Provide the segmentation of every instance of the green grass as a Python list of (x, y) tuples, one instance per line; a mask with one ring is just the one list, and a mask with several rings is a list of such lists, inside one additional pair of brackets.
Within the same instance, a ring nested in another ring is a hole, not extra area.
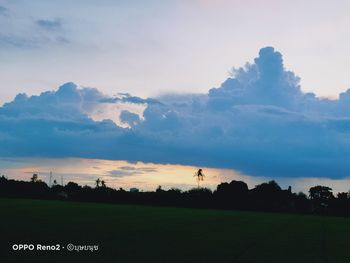
[[(350, 262), (350, 219), (346, 218), (247, 212), (155, 207), (50, 201), (10, 199), (0, 199), (1, 247), (1, 255), (0, 262), (39, 262), (31, 259), (47, 262), (169, 262), (260, 262), (277, 263), (298, 262), (316, 263), (329, 262)], [(65, 246), (69, 243), (78, 244), (99, 244), (99, 252), (69, 252), (65, 250), (57, 252), (12, 252), (10, 246), (15, 243), (58, 244)]]

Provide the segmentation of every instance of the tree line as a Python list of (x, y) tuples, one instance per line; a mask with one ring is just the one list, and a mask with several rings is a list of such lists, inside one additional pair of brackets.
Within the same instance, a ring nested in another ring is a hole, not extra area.
[(160, 185), (155, 191), (140, 192), (135, 187), (132, 191), (127, 191), (121, 188), (115, 189), (108, 187), (103, 180), (97, 179), (95, 187), (86, 186), (82, 186), (74, 182), (69, 182), (65, 185), (59, 185), (55, 180), (52, 186), (48, 186), (45, 182), (41, 181), (35, 173), (29, 181), (20, 181), (6, 178), (5, 176), (0, 176), (0, 197), (17, 198), (51, 199), (90, 202), (101, 202), (108, 203), (154, 205), (184, 207), (198, 208), (227, 209), (261, 211), (332, 215), (350, 216), (350, 198), (349, 193), (343, 192), (334, 195), (330, 187), (318, 185), (310, 188), (307, 195), (301, 192), (297, 193), (293, 193), (291, 187), (287, 189), (283, 189), (274, 181), (267, 182), (257, 185), (250, 190), (245, 182), (232, 180), (230, 183), (220, 183), (214, 191), (207, 188), (203, 188), (199, 187), (184, 191), (174, 188), (167, 190), (163, 190)]

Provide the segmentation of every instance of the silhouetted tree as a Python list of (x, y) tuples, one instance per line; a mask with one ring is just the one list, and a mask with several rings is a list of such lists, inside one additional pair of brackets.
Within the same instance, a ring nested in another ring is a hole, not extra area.
[(101, 181), (99, 177), (95, 182), (96, 184), (96, 188), (100, 187), (100, 185)]
[(295, 207), (294, 207), (296, 211), (307, 213), (310, 209), (310, 203), (308, 197), (307, 199), (307, 195), (302, 192), (297, 193), (299, 194), (294, 194), (294, 203)]
[(168, 190), (168, 192), (179, 193), (183, 192), (182, 191), (181, 189), (172, 187), (172, 188)]
[(200, 181), (204, 181), (204, 178), (205, 176), (202, 169), (198, 169), (198, 171), (194, 174), (194, 178), (195, 176), (198, 184), (198, 189), (199, 187), (199, 185)]
[[(7, 197), (49, 199), (56, 199), (103, 202), (174, 206), (211, 208), (242, 209), (287, 212), (314, 213), (332, 215), (350, 216), (350, 201), (349, 194), (344, 192), (338, 193), (335, 199), (332, 193), (332, 189), (326, 186), (319, 186), (311, 187), (309, 191), (310, 199), (303, 193), (293, 193), (291, 188), (284, 190), (274, 181), (260, 184), (250, 190), (245, 182), (238, 181), (233, 181), (229, 183), (222, 183), (218, 185), (216, 190), (213, 194), (210, 189), (197, 187), (188, 191), (182, 191), (179, 189), (173, 188), (169, 190), (163, 190), (160, 185), (155, 192), (144, 192), (131, 188), (130, 191), (126, 191), (121, 188), (117, 190), (107, 187), (104, 181), (99, 178), (96, 181), (96, 189), (89, 186), (83, 187), (73, 182), (68, 182), (66, 186), (58, 185), (56, 181), (50, 188), (46, 183), (39, 180), (37, 174), (33, 174), (30, 181), (19, 181), (7, 179), (4, 175), (0, 177), (0, 197)], [(196, 176), (202, 177), (204, 173), (198, 169)]]
[(76, 192), (80, 190), (81, 188), (82, 187), (77, 184), (78, 183), (73, 182), (69, 182), (63, 187), (69, 192)]
[(331, 211), (327, 211), (333, 213), (331, 214), (346, 215), (350, 215), (350, 201), (349, 196), (347, 192), (341, 192), (337, 194), (337, 198), (331, 200), (329, 210)]
[(323, 186), (318, 185), (318, 186), (311, 187), (309, 190), (309, 196), (312, 202), (312, 203), (313, 209), (312, 207), (313, 212), (320, 213), (326, 213), (331, 201), (334, 198), (331, 187)]
[(339, 192), (337, 195), (337, 199), (342, 200), (347, 200), (348, 198), (348, 193), (344, 192)]
[(258, 185), (249, 192), (251, 192), (251, 196), (254, 201), (254, 208), (261, 210), (278, 211), (283, 210), (284, 207), (288, 206), (287, 201), (288, 203), (288, 197), (290, 194), (287, 190), (283, 191), (279, 185), (274, 181), (269, 182)]
[(33, 174), (31, 178), (30, 179), (31, 182), (34, 183), (38, 182), (38, 175), (37, 174)]
[(4, 175), (3, 174), (0, 178), (0, 182), (4, 182), (8, 181), (7, 177)]
[(314, 200), (322, 202), (326, 202), (332, 198), (334, 198), (331, 187), (323, 186), (318, 185), (318, 186), (311, 187), (309, 190), (309, 195), (312, 200)]
[(157, 193), (163, 192), (162, 186), (160, 185), (159, 185), (156, 190)]
[(247, 184), (241, 181), (236, 181), (234, 180), (229, 183), (222, 183), (218, 185), (216, 190), (214, 193), (217, 202), (219, 206), (228, 208), (231, 207), (235, 207), (237, 208), (242, 207), (247, 205), (248, 199), (248, 192), (249, 192)]
[(64, 187), (65, 192), (68, 194), (68, 197), (74, 200), (78, 200), (80, 195), (81, 195), (81, 191), (82, 187), (76, 183), (74, 182), (68, 182)]
[(101, 187), (106, 188), (106, 184), (104, 180), (101, 180)]

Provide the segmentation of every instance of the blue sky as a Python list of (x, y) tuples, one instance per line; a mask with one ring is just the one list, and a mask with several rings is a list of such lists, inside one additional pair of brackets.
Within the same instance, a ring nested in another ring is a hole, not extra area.
[(350, 113), (347, 69), (350, 65), (348, 24), (349, 17), (346, 12), (349, 4), (345, 1), (293, 1), (177, 1), (83, 1), (0, 1), (0, 22), (3, 26), (0, 33), (0, 66), (1, 96), (3, 105), (0, 109), (0, 157), (91, 158), (165, 164), (176, 164), (231, 169), (249, 176), (282, 177), (347, 178), (350, 167)]

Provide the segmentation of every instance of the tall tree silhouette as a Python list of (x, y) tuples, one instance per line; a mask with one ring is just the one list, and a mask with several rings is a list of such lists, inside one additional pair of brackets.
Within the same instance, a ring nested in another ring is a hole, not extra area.
[(101, 187), (105, 188), (106, 186), (106, 184), (104, 180), (101, 180)]
[(199, 187), (200, 184), (200, 181), (204, 181), (204, 178), (205, 176), (202, 169), (200, 168), (201, 169), (197, 169), (199, 170), (195, 172), (194, 177), (196, 177), (197, 182), (198, 186), (199, 189), (200, 185)]
[(95, 182), (96, 184), (96, 188), (100, 187), (100, 185), (101, 181), (99, 177)]

